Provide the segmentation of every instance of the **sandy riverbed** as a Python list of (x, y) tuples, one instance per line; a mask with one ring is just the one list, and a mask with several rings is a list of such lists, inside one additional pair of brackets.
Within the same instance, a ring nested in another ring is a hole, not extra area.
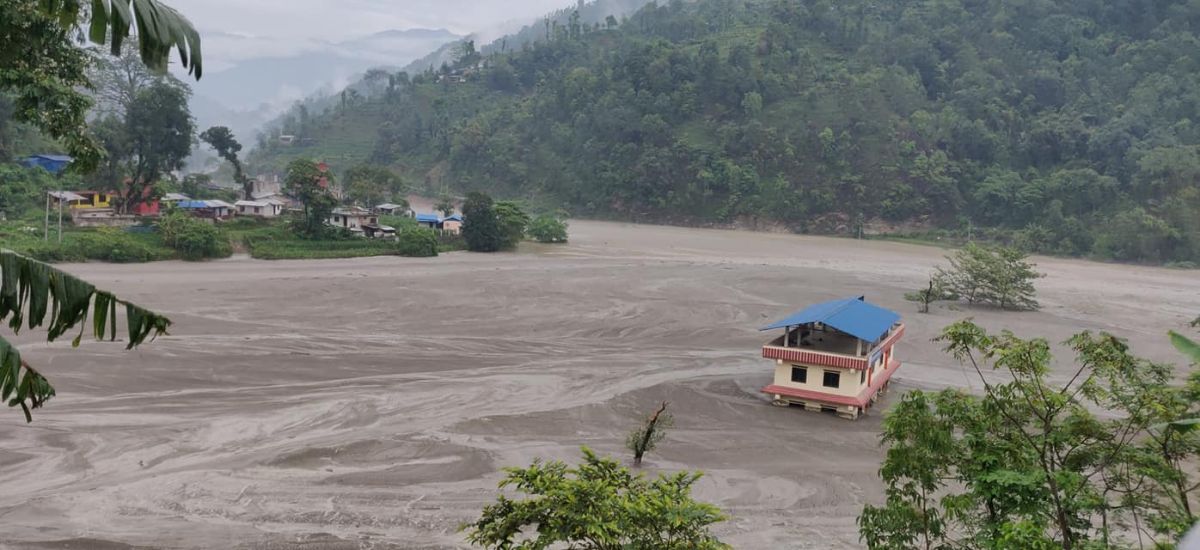
[(969, 376), (929, 340), (946, 323), (969, 315), (989, 327), (1061, 340), (1082, 329), (1120, 331), (1144, 357), (1177, 361), (1164, 336), (1200, 312), (1200, 273), (1040, 258), (1042, 312), (1011, 313), (943, 307), (921, 316), (901, 296), (920, 285), (943, 250), (902, 244), (576, 221), (567, 246), (526, 246), (517, 254), (274, 262), (235, 259), (201, 264), (73, 265), (66, 269), (174, 318), (174, 334), (128, 354), (118, 342), (49, 346), (23, 336), (25, 356), (55, 380), (60, 395), (27, 426), (11, 408), (0, 413), (0, 548), (465, 548), (457, 528), (493, 498), (501, 467), (526, 464), (536, 457), (575, 460), (580, 445), (623, 456), (622, 435), (659, 400), (669, 400), (677, 424), (646, 470), (691, 468), (706, 471), (697, 494), (731, 514), (717, 531), (737, 548), (858, 548), (854, 519), (865, 501), (879, 501), (878, 410), (859, 422), (769, 406), (756, 391), (770, 380), (771, 364), (759, 357), (759, 326), (811, 302), (858, 294), (904, 313), (910, 330), (899, 348), (898, 389), (968, 385)]

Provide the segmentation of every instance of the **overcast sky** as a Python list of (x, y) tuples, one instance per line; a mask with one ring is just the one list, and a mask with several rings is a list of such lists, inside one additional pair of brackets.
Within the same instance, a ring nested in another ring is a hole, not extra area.
[(312, 47), (313, 43), (334, 42), (387, 30), (416, 28), (447, 29), (458, 34), (467, 34), (510, 21), (526, 22), (551, 11), (573, 4), (572, 0), (172, 0), (167, 0), (167, 4), (179, 10), (195, 24), (202, 33), (206, 66), (220, 67), (242, 58), (284, 54)]

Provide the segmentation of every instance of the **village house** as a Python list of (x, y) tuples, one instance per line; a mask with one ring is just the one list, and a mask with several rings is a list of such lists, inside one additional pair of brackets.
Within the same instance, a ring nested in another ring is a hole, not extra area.
[(398, 215), (396, 216), (406, 215), (410, 212), (409, 208), (405, 205), (390, 203), (383, 203), (375, 207), (376, 212), (382, 215)]
[(437, 214), (416, 213), (414, 217), (418, 225), (419, 226), (433, 229), (437, 229), (441, 220), (440, 219)]
[(764, 331), (782, 329), (784, 333), (762, 347), (762, 356), (775, 364), (774, 382), (761, 390), (773, 398), (773, 403), (780, 406), (799, 405), (809, 410), (835, 413), (845, 418), (854, 419), (871, 407), (888, 385), (891, 377), (900, 365), (892, 350), (905, 331), (898, 314), (867, 302), (861, 296), (816, 304), (760, 329)]
[(185, 211), (198, 218), (214, 220), (221, 219), (227, 219), (231, 217), (235, 210), (234, 206), (224, 201), (218, 200), (190, 200), (188, 201), (179, 201), (176, 206)]
[(438, 225), (439, 229), (443, 230), (443, 232), (453, 234), (460, 234), (463, 223), (463, 217), (459, 214), (453, 214), (454, 215), (441, 219)]
[(256, 200), (252, 201), (242, 200), (236, 201), (235, 206), (239, 215), (244, 215), (255, 216), (265, 218), (273, 218), (282, 214), (284, 210), (285, 205), (284, 201), (272, 198), (261, 200)]
[(395, 236), (395, 227), (378, 224), (378, 216), (369, 210), (359, 207), (336, 208), (328, 219), (328, 224), (337, 227), (341, 227), (369, 238), (377, 238)]

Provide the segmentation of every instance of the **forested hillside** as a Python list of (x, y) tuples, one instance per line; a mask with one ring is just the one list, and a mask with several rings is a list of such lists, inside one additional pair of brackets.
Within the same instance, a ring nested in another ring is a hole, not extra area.
[(543, 40), (513, 52), (464, 53), (454, 70), (484, 65), (460, 82), (441, 71), (391, 77), (384, 93), (343, 103), (308, 122), (312, 146), (298, 148), (267, 147), (255, 159), (262, 164), (279, 163), (290, 156), (326, 154), (338, 143), (356, 144), (340, 158), (396, 166), (414, 183), (522, 197), (566, 207), (578, 215), (695, 223), (777, 224), (799, 231), (853, 233), (864, 227), (935, 228), (993, 234), (1039, 252), (1092, 256), (1128, 261), (1200, 261), (1200, 4), (1186, 0), (927, 0), (677, 1), (647, 6), (623, 22), (551, 24)]

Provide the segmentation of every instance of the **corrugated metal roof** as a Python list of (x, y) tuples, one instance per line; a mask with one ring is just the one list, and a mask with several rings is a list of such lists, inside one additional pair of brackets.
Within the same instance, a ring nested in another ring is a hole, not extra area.
[(866, 302), (863, 296), (815, 304), (759, 330), (767, 330), (819, 322), (840, 331), (869, 342), (876, 340), (888, 331), (888, 329), (900, 319), (900, 315), (894, 312)]
[(236, 206), (265, 207), (269, 205), (266, 201), (254, 201), (240, 200), (235, 203)]
[(427, 214), (417, 213), (415, 217), (418, 222), (430, 222), (435, 223), (439, 222), (439, 217), (435, 214)]
[(38, 158), (45, 159), (57, 162), (70, 162), (74, 159), (72, 157), (67, 155), (49, 154), (37, 154), (29, 156), (32, 158)]
[(458, 214), (454, 214), (442, 220), (443, 221), (459, 221), (459, 222), (463, 221), (462, 215)]
[(61, 200), (73, 201), (80, 200), (87, 200), (86, 197), (70, 191), (50, 191), (48, 194), (52, 197)]
[(191, 197), (185, 194), (179, 193), (166, 193), (163, 198), (163, 200), (170, 201), (182, 201), (191, 200)]

